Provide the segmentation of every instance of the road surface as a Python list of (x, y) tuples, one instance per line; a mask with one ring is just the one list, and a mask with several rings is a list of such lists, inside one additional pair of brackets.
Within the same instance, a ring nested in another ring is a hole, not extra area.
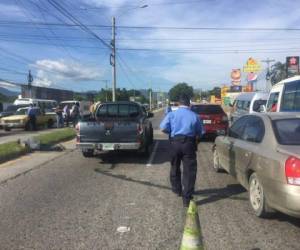
[[(179, 249), (185, 218), (185, 212), (182, 206), (182, 201), (170, 192), (168, 155), (169, 149), (166, 137), (157, 130), (155, 136), (154, 156), (147, 159), (139, 157), (133, 153), (113, 154), (101, 154), (93, 158), (84, 158), (77, 150), (60, 153), (58, 157), (27, 172), (0, 184), (0, 249), (173, 249)], [(252, 214), (247, 198), (247, 193), (232, 177), (225, 173), (217, 174), (212, 171), (212, 142), (202, 142), (198, 151), (198, 174), (195, 199), (198, 205), (201, 227), (206, 249), (299, 249), (300, 220), (280, 214), (271, 219), (258, 219)], [(160, 111), (153, 120), (153, 126), (157, 129), (162, 116)], [(0, 176), (2, 171), (7, 165), (0, 166)], [(127, 229), (122, 234), (118, 229)]]

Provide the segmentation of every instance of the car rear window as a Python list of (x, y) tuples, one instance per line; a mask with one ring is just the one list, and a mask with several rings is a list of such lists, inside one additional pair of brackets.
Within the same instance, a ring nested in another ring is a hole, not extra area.
[(97, 112), (97, 117), (119, 117), (119, 118), (123, 117), (127, 117), (134, 118), (140, 115), (140, 110), (138, 106), (137, 105), (129, 104), (105, 104), (101, 106), (100, 106)]
[(223, 114), (224, 112), (220, 105), (193, 105), (191, 108), (191, 110), (198, 114)]
[(273, 121), (274, 130), (279, 144), (286, 145), (300, 145), (300, 121), (299, 117), (294, 119), (282, 119)]

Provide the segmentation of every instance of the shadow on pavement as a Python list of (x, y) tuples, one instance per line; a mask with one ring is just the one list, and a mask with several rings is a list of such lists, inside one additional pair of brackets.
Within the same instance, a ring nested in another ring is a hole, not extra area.
[(111, 177), (122, 180), (126, 181), (140, 184), (144, 185), (158, 188), (167, 190), (171, 190), (172, 189), (168, 186), (165, 186), (160, 184), (156, 184), (149, 181), (145, 181), (134, 179), (125, 175), (115, 174), (112, 173), (107, 171), (102, 170), (96, 167), (95, 172)]
[(291, 224), (295, 226), (300, 228), (300, 218), (293, 217), (282, 213), (280, 212), (276, 212), (276, 213), (268, 218), (264, 218), (267, 220), (277, 220), (281, 222), (286, 222)]
[(248, 200), (247, 198), (241, 197), (234, 197), (232, 196), (237, 195), (246, 192), (246, 188), (245, 190), (241, 185), (237, 184), (232, 184), (230, 185), (226, 185), (228, 186), (224, 188), (206, 189), (197, 191), (193, 194), (198, 195), (207, 196), (207, 198), (205, 198), (196, 202), (197, 205), (202, 205), (214, 202), (220, 200), (224, 199), (243, 200)]

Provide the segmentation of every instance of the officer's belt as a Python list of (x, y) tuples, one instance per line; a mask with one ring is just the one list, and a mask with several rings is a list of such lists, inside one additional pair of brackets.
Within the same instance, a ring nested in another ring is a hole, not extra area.
[(184, 142), (189, 141), (194, 142), (196, 141), (196, 137), (192, 137), (184, 135), (174, 135), (176, 136), (169, 138), (173, 141), (177, 141)]

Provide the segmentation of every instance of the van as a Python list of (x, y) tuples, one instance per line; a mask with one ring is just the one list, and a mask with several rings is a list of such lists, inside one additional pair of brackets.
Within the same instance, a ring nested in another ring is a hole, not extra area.
[(14, 101), (14, 105), (21, 105), (23, 106), (35, 105), (45, 112), (53, 112), (54, 108), (56, 108), (57, 104), (58, 103), (54, 100), (41, 99), (27, 98), (19, 98)]
[(270, 92), (270, 94), (267, 102), (266, 109), (267, 112), (299, 112), (300, 110), (300, 76), (295, 76), (281, 81), (273, 86)]
[(269, 96), (269, 92), (250, 92), (246, 93), (243, 93), (237, 96), (232, 106), (233, 108), (230, 117), (231, 122), (233, 122), (243, 115), (244, 115), (255, 112), (261, 112), (262, 108), (267, 102)]
[(71, 111), (72, 106), (77, 103), (79, 103), (79, 109), (80, 115), (82, 118), (86, 118), (90, 116), (91, 114), (90, 109), (91, 103), (88, 101), (82, 101), (71, 100), (67, 101), (63, 101), (60, 103), (62, 107), (63, 107), (67, 105)]

